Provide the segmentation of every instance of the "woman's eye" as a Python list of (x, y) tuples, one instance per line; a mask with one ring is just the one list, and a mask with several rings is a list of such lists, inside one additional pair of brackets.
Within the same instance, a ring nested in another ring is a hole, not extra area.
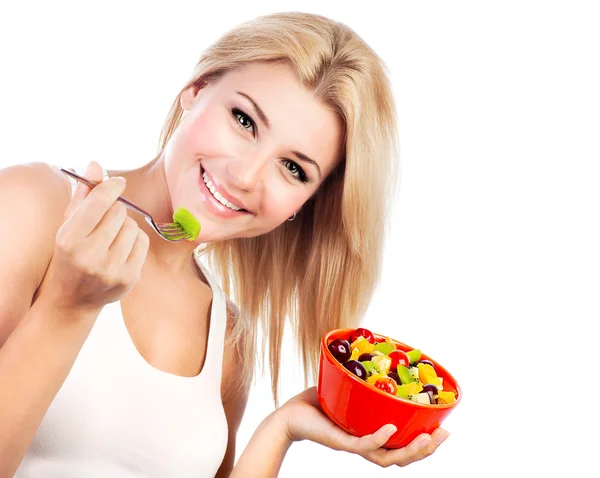
[(237, 108), (233, 108), (232, 111), (233, 116), (236, 118), (238, 126), (244, 130), (250, 131), (253, 136), (255, 133), (255, 126), (254, 122), (251, 117), (242, 111)]
[(305, 174), (301, 167), (296, 163), (290, 160), (286, 160), (285, 159), (284, 164), (287, 170), (296, 178), (302, 182), (307, 182), (307, 179)]

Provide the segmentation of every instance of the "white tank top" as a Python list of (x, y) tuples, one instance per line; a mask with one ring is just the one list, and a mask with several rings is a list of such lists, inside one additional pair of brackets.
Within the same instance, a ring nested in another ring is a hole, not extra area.
[(228, 441), (228, 429), (220, 394), (223, 350), (226, 325), (226, 300), (222, 291), (195, 256), (213, 292), (205, 363), (200, 374), (194, 377), (181, 377), (152, 368), (139, 353), (132, 341), (124, 322), (120, 302), (108, 304), (102, 310), (88, 338), (84, 344), (68, 376), (48, 410), (15, 476), (19, 478), (139, 478), (144, 477), (193, 478), (213, 478), (223, 459)]

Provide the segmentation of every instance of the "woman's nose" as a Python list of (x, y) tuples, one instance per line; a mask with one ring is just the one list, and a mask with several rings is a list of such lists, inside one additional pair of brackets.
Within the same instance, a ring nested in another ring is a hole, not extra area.
[(229, 164), (228, 171), (235, 185), (239, 188), (246, 191), (254, 190), (262, 181), (262, 177), (269, 161), (266, 156), (259, 157), (258, 155), (248, 155), (241, 159), (237, 158)]

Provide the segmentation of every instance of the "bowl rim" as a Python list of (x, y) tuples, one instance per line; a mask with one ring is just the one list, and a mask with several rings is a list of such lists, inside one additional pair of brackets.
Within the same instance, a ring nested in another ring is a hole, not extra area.
[[(333, 329), (323, 335), (321, 342), (321, 348), (325, 353), (329, 361), (342, 370), (352, 379), (366, 387), (370, 390), (397, 402), (409, 405), (413, 405), (418, 408), (438, 410), (453, 408), (462, 400), (462, 391), (454, 376), (447, 371), (443, 366), (426, 354), (427, 359), (432, 361), (435, 365), (440, 367), (452, 380), (455, 386), (457, 393), (457, 397), (455, 401), (449, 404), (423, 404), (402, 398), (383, 391), (373, 386), (355, 375), (346, 368), (335, 358), (328, 348), (327, 340), (332, 335), (339, 332), (353, 332), (356, 328), (344, 328), (340, 329)], [(409, 345), (389, 337), (393, 342), (413, 348)], [(375, 337), (388, 337), (374, 332), (369, 329)]]

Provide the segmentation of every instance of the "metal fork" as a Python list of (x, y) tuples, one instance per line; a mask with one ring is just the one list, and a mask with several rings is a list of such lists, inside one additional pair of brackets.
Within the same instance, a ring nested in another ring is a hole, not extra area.
[[(171, 242), (179, 242), (187, 240), (191, 237), (178, 223), (156, 223), (150, 214), (121, 196), (116, 199), (124, 204), (128, 208), (144, 216), (147, 223), (164, 239)], [(92, 188), (93, 188), (99, 184), (79, 175), (71, 170), (63, 168), (59, 168), (60, 171), (81, 182)]]

